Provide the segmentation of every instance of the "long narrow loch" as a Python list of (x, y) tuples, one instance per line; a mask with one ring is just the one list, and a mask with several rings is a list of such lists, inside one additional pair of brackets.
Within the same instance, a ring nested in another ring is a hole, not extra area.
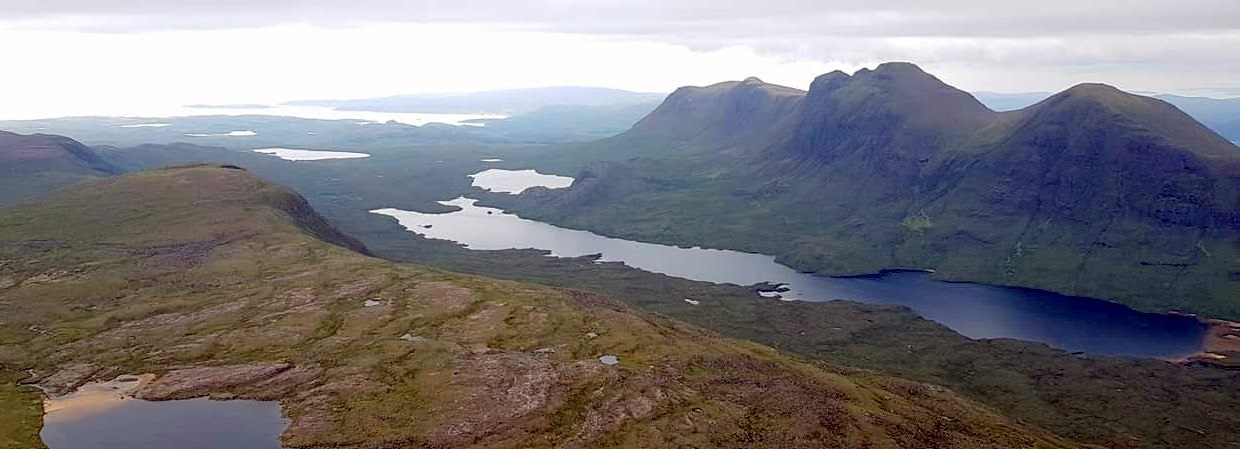
[(1066, 296), (1044, 291), (932, 280), (927, 273), (891, 272), (872, 276), (837, 278), (801, 273), (775, 262), (774, 256), (715, 249), (684, 248), (605, 237), (585, 231), (562, 228), (476, 205), (476, 201), (464, 197), (442, 203), (460, 208), (457, 212), (433, 214), (382, 208), (371, 212), (394, 217), (408, 230), (426, 237), (453, 241), (473, 250), (540, 249), (561, 257), (601, 254), (600, 262), (620, 262), (639, 269), (697, 281), (751, 285), (764, 282), (783, 285), (782, 299), (810, 301), (849, 300), (867, 303), (905, 306), (970, 338), (1011, 338), (1044, 343), (1061, 349), (1096, 354), (1165, 358), (1177, 358), (1200, 352), (1207, 326), (1190, 317), (1139, 312), (1124, 306), (1097, 299)]

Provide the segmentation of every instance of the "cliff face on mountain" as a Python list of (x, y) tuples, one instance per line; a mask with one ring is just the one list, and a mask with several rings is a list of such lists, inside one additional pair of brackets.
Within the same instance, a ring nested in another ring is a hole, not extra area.
[(698, 244), (773, 253), (795, 268), (829, 274), (857, 274), (892, 268), (930, 268), (947, 278), (1033, 287), (1113, 299), (1150, 310), (1177, 310), (1240, 318), (1240, 232), (1240, 149), (1166, 102), (1098, 84), (1079, 85), (1023, 110), (992, 112), (967, 93), (947, 85), (912, 64), (892, 63), (851, 75), (835, 72), (817, 78), (807, 93), (750, 80), (675, 91), (659, 109), (623, 135), (597, 142), (592, 154), (607, 154), (611, 162), (586, 166), (578, 183), (564, 191), (532, 190), (520, 198), (492, 200), (525, 215), (620, 236), (680, 244)]

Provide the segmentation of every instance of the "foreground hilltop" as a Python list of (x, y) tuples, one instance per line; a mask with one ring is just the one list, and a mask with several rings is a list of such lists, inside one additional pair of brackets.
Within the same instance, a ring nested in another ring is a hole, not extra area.
[[(131, 373), (156, 373), (158, 377), (136, 393), (146, 399), (205, 397), (279, 399), (291, 421), (282, 438), (287, 447), (473, 446), (478, 447), (678, 446), (747, 447), (1075, 447), (1072, 443), (1007, 418), (941, 388), (805, 362), (760, 345), (720, 337), (700, 329), (630, 309), (607, 297), (449, 273), (369, 258), (351, 249), (354, 243), (325, 226), (297, 195), (233, 167), (194, 166), (139, 173), (98, 180), (0, 214), (0, 366), (7, 380), (30, 374), (46, 390), (61, 394), (85, 382)], [(37, 445), (37, 420), (27, 418), (0, 421), (0, 435), (18, 445)], [(7, 414), (27, 409), (35, 399), (6, 383), (0, 396)], [(618, 357), (618, 366), (601, 363), (604, 354)]]
[(492, 199), (527, 216), (631, 238), (771, 253), (798, 269), (836, 275), (868, 273), (895, 268), (932, 269), (945, 278), (1040, 288), (1078, 295), (1115, 299), (1147, 310), (1193, 312), (1237, 319), (1240, 313), (1240, 149), (1168, 103), (1099, 84), (1081, 84), (1022, 110), (999, 113), (909, 63), (891, 63), (850, 75), (838, 71), (817, 78), (806, 93), (753, 80), (677, 90), (657, 109), (625, 134), (553, 155), (589, 162), (573, 187), (559, 191), (531, 190), (517, 199)]

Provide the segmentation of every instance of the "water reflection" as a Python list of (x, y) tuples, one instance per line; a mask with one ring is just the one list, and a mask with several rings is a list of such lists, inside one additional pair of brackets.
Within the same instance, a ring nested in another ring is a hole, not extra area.
[(232, 449), (280, 449), (279, 436), (287, 424), (278, 402), (237, 400), (215, 401), (204, 398), (172, 401), (147, 401), (133, 398), (130, 394), (152, 379), (151, 375), (138, 376), (121, 376), (112, 381), (84, 385), (73, 393), (45, 400), (44, 424), (40, 436), (49, 449), (160, 449), (164, 448), (191, 449), (227, 448)]

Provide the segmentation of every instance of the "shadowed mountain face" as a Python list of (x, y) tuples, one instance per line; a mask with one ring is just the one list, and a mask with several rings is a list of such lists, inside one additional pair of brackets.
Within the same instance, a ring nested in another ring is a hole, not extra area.
[(1118, 300), (1150, 310), (1184, 310), (1240, 318), (1240, 149), (1170, 104), (1097, 84), (1082, 84), (1025, 109), (1002, 113), (989, 110), (970, 95), (945, 84), (911, 64), (891, 63), (850, 75), (838, 72), (820, 76), (806, 93), (750, 81), (679, 90), (634, 129), (587, 150), (616, 162), (587, 167), (577, 185), (562, 191), (531, 191), (516, 200), (496, 199), (526, 215), (623, 236), (679, 244), (699, 244), (773, 253), (795, 268), (833, 274), (857, 274), (892, 268), (934, 268), (942, 277), (1040, 288)]
[[(1078, 445), (1006, 417), (942, 388), (803, 361), (764, 346), (732, 339), (633, 309), (616, 300), (593, 294), (457, 274), (374, 259), (343, 248), (315, 214), (297, 194), (231, 167), (194, 166), (128, 174), (91, 182), (0, 213), (0, 311), (0, 379), (29, 377), (54, 394), (125, 373), (156, 373), (157, 377), (134, 392), (139, 399), (170, 400), (204, 396), (279, 400), (290, 422), (281, 439), (284, 447), (392, 447), (823, 447), (1070, 448)], [(0, 385), (0, 438), (14, 438), (12, 447), (37, 447), (38, 398), (8, 381)]]
[(93, 150), (67, 137), (41, 134), (23, 135), (0, 131), (0, 207), (22, 201), (46, 192), (64, 187), (83, 180), (118, 173), (117, 169), (106, 162)]

